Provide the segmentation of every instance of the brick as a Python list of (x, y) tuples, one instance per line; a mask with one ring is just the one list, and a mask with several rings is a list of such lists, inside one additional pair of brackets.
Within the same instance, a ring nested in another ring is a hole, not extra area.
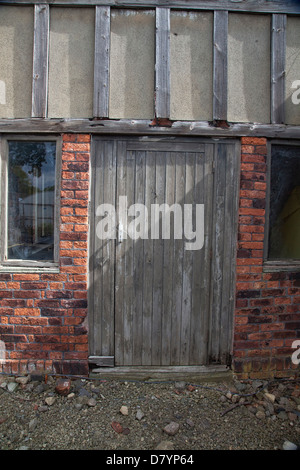
[(40, 312), (41, 311), (37, 308), (16, 308), (14, 312), (15, 315), (28, 316), (39, 316)]
[(38, 274), (14, 274), (13, 276), (14, 280), (27, 281), (35, 281), (40, 279), (40, 275)]
[(91, 135), (89, 134), (79, 134), (77, 137), (77, 142), (90, 142), (91, 140)]
[(66, 152), (89, 152), (90, 148), (90, 145), (87, 143), (66, 142), (65, 142), (64, 142), (62, 146), (63, 154)]
[(64, 142), (76, 142), (77, 140), (77, 135), (75, 134), (63, 134), (63, 136), (62, 137)]
[(241, 139), (242, 145), (266, 145), (267, 141), (266, 138), (258, 137), (242, 137)]

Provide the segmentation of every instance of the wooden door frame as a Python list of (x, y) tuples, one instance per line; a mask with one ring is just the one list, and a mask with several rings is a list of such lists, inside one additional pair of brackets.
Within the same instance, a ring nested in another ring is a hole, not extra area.
[[(233, 180), (235, 184), (232, 189), (233, 199), (233, 213), (235, 216), (230, 223), (232, 234), (231, 240), (233, 257), (230, 264), (231, 276), (230, 290), (231, 294), (231, 314), (227, 326), (229, 328), (228, 335), (230, 347), (230, 351), (227, 355), (226, 360), (229, 365), (231, 358), (233, 335), (233, 320), (234, 316), (236, 265), (236, 252), (238, 228), (238, 213), (240, 178), (240, 166), (241, 144), (239, 139), (229, 138), (217, 139), (206, 137), (182, 136), (184, 137), (176, 136), (162, 135), (158, 136), (146, 135), (141, 136), (127, 135), (97, 135), (93, 137), (91, 150), (90, 187), (89, 216), (89, 253), (88, 306), (89, 340), (89, 363), (101, 367), (114, 367), (114, 356), (96, 356), (93, 354), (94, 342), (92, 331), (94, 322), (94, 299), (93, 272), (94, 236), (95, 232), (94, 215), (95, 205), (93, 200), (95, 165), (97, 143), (107, 140), (112, 141), (124, 140), (128, 141), (145, 140), (157, 140), (188, 142), (195, 141), (201, 143), (207, 143), (214, 144), (214, 161), (216, 161), (219, 149), (225, 144), (234, 144), (234, 157), (235, 161), (232, 166), (235, 176)], [(213, 357), (212, 344), (213, 338), (209, 337), (209, 350)], [(216, 191), (216, 182), (214, 185)], [(206, 367), (202, 365), (198, 367)]]

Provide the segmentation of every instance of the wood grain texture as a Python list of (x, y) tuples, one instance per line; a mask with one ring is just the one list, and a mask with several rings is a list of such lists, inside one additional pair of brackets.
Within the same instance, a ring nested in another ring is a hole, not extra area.
[(109, 116), (109, 75), (110, 53), (110, 7), (96, 6), (95, 25), (95, 44), (94, 67), (94, 87), (93, 110), (93, 117), (106, 118)]
[(228, 78), (228, 67), (227, 63), (228, 43), (228, 11), (214, 11), (214, 33), (213, 44), (214, 48), (213, 65), (214, 69), (213, 76), (213, 120), (227, 120), (227, 110), (228, 88), (227, 82)]
[(48, 78), (49, 41), (49, 5), (40, 4), (36, 4), (34, 8), (34, 35), (33, 58), (33, 69), (32, 92), (32, 109), (31, 116), (34, 118), (43, 118), (47, 117)]
[(286, 33), (287, 19), (286, 15), (280, 14), (273, 14), (272, 17), (271, 50), (271, 123), (276, 124), (281, 124), (285, 122), (285, 79), (286, 63), (285, 59), (286, 55)]
[(107, 134), (115, 135), (122, 134), (132, 135), (183, 136), (203, 136), (220, 138), (229, 137), (254, 136), (256, 137), (300, 139), (300, 126), (284, 125), (256, 124), (242, 123), (232, 124), (227, 128), (217, 127), (206, 121), (189, 122), (179, 121), (174, 122), (171, 127), (158, 126), (154, 126), (152, 121), (142, 120), (110, 120), (92, 121), (88, 119), (24, 119), (0, 119), (0, 133), (22, 133), (41, 134), (46, 133), (50, 134), (71, 133), (88, 133), (96, 135)]
[[(161, 7), (165, 7), (181, 9), (214, 10), (225, 10), (243, 12), (278, 13), (287, 13), (300, 14), (300, 8), (296, 1), (290, 0), (230, 0), (221, 1), (217, 0), (162, 0), (158, 3)], [(49, 4), (66, 6), (69, 5), (85, 6), (92, 5), (126, 7), (156, 7), (159, 0), (45, 0), (44, 3)], [(2, 0), (2, 4), (38, 4), (41, 0)]]
[[(197, 142), (183, 139), (170, 139), (166, 149), (167, 138), (127, 139), (96, 140), (95, 146), (98, 150), (94, 187), (94, 207), (105, 200), (117, 205), (118, 223), (122, 222), (123, 236), (114, 240), (116, 250), (108, 252), (109, 241), (94, 241), (91, 246), (94, 251), (92, 273), (94, 293), (90, 328), (94, 339), (93, 356), (109, 357), (114, 356), (115, 366), (186, 366), (207, 364), (211, 361), (226, 363), (230, 354), (234, 291), (234, 266), (237, 223), (238, 161), (235, 143), (226, 142), (215, 144), (208, 141), (198, 140), (198, 153), (196, 149)], [(182, 218), (182, 237), (176, 237), (174, 233), (175, 224), (174, 213), (170, 218), (170, 234), (163, 235), (164, 220), (168, 222), (169, 215), (162, 212), (160, 207), (159, 218), (154, 218), (151, 208), (153, 204), (161, 205), (166, 203), (170, 209), (174, 203), (179, 206), (184, 217), (186, 205), (204, 204), (204, 248), (195, 250), (186, 250), (187, 240)], [(127, 210), (134, 204), (140, 204), (148, 209), (148, 223), (142, 237), (134, 239), (131, 232), (132, 222), (141, 214), (136, 212), (124, 220), (120, 215), (119, 197), (127, 195)], [(115, 152), (117, 156), (113, 174), (108, 163)], [(106, 340), (112, 347), (105, 349)], [(95, 221), (90, 228), (95, 231)]]
[(170, 8), (160, 8), (160, 7), (156, 9), (156, 54), (155, 77), (155, 114), (157, 118), (169, 118), (170, 114)]

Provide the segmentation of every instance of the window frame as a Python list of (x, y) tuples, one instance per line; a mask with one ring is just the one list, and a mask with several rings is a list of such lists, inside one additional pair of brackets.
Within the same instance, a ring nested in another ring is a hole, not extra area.
[(281, 140), (275, 139), (267, 142), (267, 147), (268, 149), (267, 154), (267, 176), (266, 181), (267, 185), (266, 194), (265, 222), (264, 250), (263, 251), (263, 269), (265, 272), (292, 271), (300, 271), (300, 260), (293, 259), (271, 260), (268, 258), (269, 246), (270, 225), (269, 221), (271, 192), (271, 174), (272, 152), (272, 147), (275, 145), (290, 147), (295, 146), (300, 148), (300, 140)]
[[(61, 158), (62, 140), (60, 136), (54, 135), (20, 135), (14, 134), (12, 135), (0, 135), (0, 166), (1, 170), (0, 213), (0, 232), (1, 236), (0, 249), (0, 272), (18, 269), (28, 271), (45, 270), (54, 269), (56, 272), (59, 268), (59, 239), (60, 217), (60, 192)], [(7, 221), (8, 213), (7, 205), (8, 201), (8, 171), (9, 141), (40, 142), (45, 142), (47, 141), (56, 142), (55, 182), (54, 211), (54, 252), (53, 261), (12, 259), (7, 259), (7, 229), (8, 225)]]

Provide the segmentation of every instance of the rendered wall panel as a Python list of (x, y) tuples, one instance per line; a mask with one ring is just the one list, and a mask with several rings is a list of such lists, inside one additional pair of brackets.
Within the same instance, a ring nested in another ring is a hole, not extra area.
[(170, 41), (171, 53), (171, 120), (212, 120), (212, 112), (213, 54), (213, 14), (209, 12), (199, 13), (171, 12), (171, 37)]
[(33, 54), (33, 16), (34, 12), (33, 7), (27, 7), (3, 6), (0, 6), (0, 118), (19, 118), (30, 117), (31, 110), (32, 70)]
[(53, 7), (50, 11), (50, 40), (49, 63), (49, 83), (48, 106), (48, 117), (53, 118), (63, 117), (68, 118), (87, 118), (92, 117), (93, 101), (93, 79), (94, 49), (95, 13), (93, 8), (57, 8)]
[(231, 122), (247, 122), (270, 123), (270, 37), (271, 15), (236, 14), (232, 12), (229, 16), (228, 59), (228, 120)]
[(150, 119), (154, 117), (154, 93), (155, 47), (155, 11), (144, 11), (116, 10), (111, 12), (111, 45), (110, 68), (110, 90), (109, 113), (109, 118)]

